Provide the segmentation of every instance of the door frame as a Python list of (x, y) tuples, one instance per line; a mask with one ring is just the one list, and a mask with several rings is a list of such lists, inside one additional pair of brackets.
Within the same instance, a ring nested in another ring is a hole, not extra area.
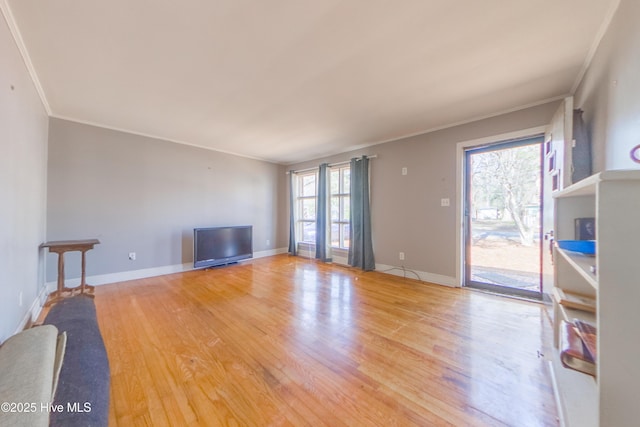
[(526, 129), (457, 143), (456, 152), (456, 240), (456, 286), (460, 287), (464, 286), (464, 268), (465, 234), (464, 232), (465, 222), (464, 218), (465, 200), (465, 151), (471, 148), (476, 148), (498, 142), (539, 136), (544, 135), (549, 126), (545, 125)]
[[(463, 260), (464, 268), (463, 286), (490, 291), (502, 294), (510, 295), (539, 300), (543, 300), (543, 268), (542, 264), (543, 238), (542, 225), (544, 209), (543, 195), (544, 187), (544, 150), (545, 133), (528, 137), (512, 139), (504, 141), (496, 141), (492, 143), (475, 147), (466, 148), (464, 153), (465, 157), (465, 164), (463, 173), (465, 193), (463, 201), (465, 214), (463, 218), (464, 225), (463, 229), (464, 235), (464, 256)], [(501, 150), (536, 145), (537, 144), (539, 152), (539, 169), (540, 185), (539, 190), (540, 194), (539, 198), (540, 208), (538, 253), (538, 290), (536, 291), (505, 285), (474, 281), (470, 279), (472, 265), (465, 261), (471, 257), (471, 219), (466, 207), (471, 207), (470, 193), (471, 189), (471, 181), (469, 175), (471, 155)]]

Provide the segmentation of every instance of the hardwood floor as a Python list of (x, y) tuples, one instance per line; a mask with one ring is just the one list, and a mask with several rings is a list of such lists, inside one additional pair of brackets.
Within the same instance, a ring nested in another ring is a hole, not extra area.
[(539, 355), (550, 341), (551, 328), (543, 306), (461, 289), (452, 289), (374, 272), (368, 273), (283, 255), (222, 268), (196, 271), (96, 287), (95, 303), (111, 366), (110, 426), (152, 425), (271, 426), (411, 426), (557, 426), (554, 398), (545, 359)]

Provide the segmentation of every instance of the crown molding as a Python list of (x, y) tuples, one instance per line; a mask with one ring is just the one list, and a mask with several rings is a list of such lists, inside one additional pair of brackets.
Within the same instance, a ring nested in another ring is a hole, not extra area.
[(15, 43), (20, 53), (36, 90), (48, 116), (52, 116), (52, 112), (44, 91), (29, 55), (25, 44), (17, 25), (13, 14), (7, 0), (0, 0), (0, 10), (9, 29), (13, 37)]
[(79, 119), (72, 117), (54, 114), (49, 114), (50, 118), (62, 120), (88, 126), (139, 136), (173, 143), (221, 153), (225, 154), (273, 164), (280, 166), (282, 164), (271, 160), (263, 158), (221, 149), (189, 142), (177, 139), (173, 139), (149, 133), (109, 125), (97, 122)]
[(582, 81), (586, 73), (589, 68), (597, 50), (601, 42), (609, 28), (614, 16), (618, 9), (621, 0), (616, 0), (611, 5), (607, 12), (588, 52), (581, 69), (577, 76), (569, 94), (574, 95)]
[(413, 133), (400, 135), (389, 139), (351, 146), (344, 149), (332, 152), (310, 159), (298, 161), (283, 163), (284, 166), (290, 166), (310, 161), (323, 159), (329, 157), (354, 151), (361, 150), (366, 148), (397, 141), (417, 136), (424, 135), (442, 130), (464, 125), (479, 121), (496, 117), (557, 101), (564, 99), (571, 94), (561, 95), (506, 109), (485, 115), (477, 116), (464, 120), (422, 130)]

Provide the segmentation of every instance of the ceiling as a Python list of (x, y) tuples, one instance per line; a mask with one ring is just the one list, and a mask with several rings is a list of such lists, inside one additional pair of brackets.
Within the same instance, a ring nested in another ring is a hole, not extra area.
[(564, 96), (573, 92), (618, 0), (395, 0), (216, 0), (147, 1), (135, 0), (3, 0), (8, 21), (19, 33), (21, 47), (31, 63), (49, 115), (284, 164), (312, 159), (509, 111)]

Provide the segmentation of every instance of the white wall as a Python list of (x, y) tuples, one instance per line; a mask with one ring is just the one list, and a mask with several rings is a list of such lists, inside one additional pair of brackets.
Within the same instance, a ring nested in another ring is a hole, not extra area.
[(46, 113), (4, 18), (0, 14), (0, 342), (13, 334), (29, 317), (31, 307), (39, 307), (36, 301), (44, 283), (43, 276), (43, 253), (38, 248), (45, 238), (46, 181), (47, 157), (48, 118)]

